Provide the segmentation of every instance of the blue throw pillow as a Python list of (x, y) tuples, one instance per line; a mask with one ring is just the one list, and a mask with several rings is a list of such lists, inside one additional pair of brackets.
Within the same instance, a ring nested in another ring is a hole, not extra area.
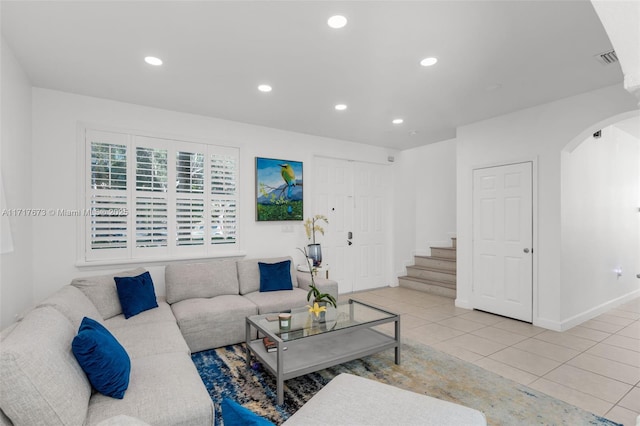
[(274, 424), (264, 418), (257, 415), (250, 410), (227, 398), (224, 398), (221, 404), (222, 417), (224, 426), (274, 426)]
[(130, 359), (126, 351), (109, 331), (103, 325), (92, 319), (84, 317), (78, 331), (72, 342), (72, 352), (94, 388), (102, 394), (118, 399), (122, 399), (128, 387), (131, 367)]
[(157, 301), (154, 288), (154, 284), (148, 271), (138, 276), (132, 277), (114, 277), (120, 302), (124, 316), (127, 319), (140, 313), (147, 310), (158, 307)]
[(268, 263), (258, 262), (260, 273), (260, 292), (276, 291), (281, 290), (292, 290), (293, 288), (291, 276), (291, 260), (286, 260), (286, 261), (270, 264)]

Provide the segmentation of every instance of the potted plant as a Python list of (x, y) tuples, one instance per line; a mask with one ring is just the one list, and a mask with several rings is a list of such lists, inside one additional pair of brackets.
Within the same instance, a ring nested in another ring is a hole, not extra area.
[(310, 289), (307, 295), (307, 300), (313, 304), (308, 306), (309, 312), (315, 314), (315, 318), (320, 318), (321, 322), (326, 311), (326, 305), (329, 304), (337, 308), (337, 301), (331, 294), (325, 293), (321, 293), (319, 289), (316, 287), (314, 277), (315, 268), (312, 267), (310, 257), (305, 249), (298, 249), (304, 254), (309, 270), (311, 281)]
[(328, 220), (326, 216), (318, 214), (310, 218), (307, 218), (304, 223), (305, 231), (308, 239), (312, 241), (312, 243), (308, 245), (308, 258), (313, 259), (313, 267), (320, 267), (322, 260), (321, 244), (316, 243), (316, 231), (323, 235), (324, 235), (324, 228), (319, 224), (322, 222), (328, 224)]

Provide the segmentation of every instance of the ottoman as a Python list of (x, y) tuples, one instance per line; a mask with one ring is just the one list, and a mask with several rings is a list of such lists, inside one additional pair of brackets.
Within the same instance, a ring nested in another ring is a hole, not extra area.
[(342, 373), (333, 379), (282, 425), (288, 426), (297, 425), (393, 425), (430, 425), (439, 426), (486, 425), (486, 419), (483, 413), (477, 410), (398, 388), (368, 379), (346, 373)]

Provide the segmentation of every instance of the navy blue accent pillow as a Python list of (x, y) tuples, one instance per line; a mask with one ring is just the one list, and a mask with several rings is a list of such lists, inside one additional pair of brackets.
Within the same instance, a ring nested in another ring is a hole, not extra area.
[(291, 260), (286, 260), (286, 261), (270, 264), (268, 263), (258, 262), (260, 273), (260, 292), (276, 291), (281, 290), (292, 290), (293, 286), (291, 276)]
[(148, 271), (138, 276), (132, 277), (114, 277), (120, 302), (124, 316), (127, 319), (140, 313), (147, 310), (158, 307), (153, 281)]
[(72, 352), (94, 388), (102, 394), (118, 399), (122, 399), (128, 387), (131, 367), (130, 359), (126, 351), (109, 331), (101, 323), (84, 316), (78, 332), (72, 342)]
[(221, 408), (224, 426), (274, 426), (274, 424), (262, 417), (254, 413), (250, 410), (227, 398), (222, 399)]

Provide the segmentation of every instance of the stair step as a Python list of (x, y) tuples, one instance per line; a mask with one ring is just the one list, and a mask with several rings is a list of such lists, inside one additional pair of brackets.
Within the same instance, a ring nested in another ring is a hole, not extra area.
[(398, 277), (400, 287), (407, 288), (432, 294), (452, 298), (456, 298), (456, 289), (455, 284), (446, 283), (430, 280), (425, 280), (407, 276)]
[(414, 256), (415, 267), (416, 266), (428, 268), (434, 268), (439, 270), (452, 271), (456, 271), (456, 260), (454, 259), (437, 257), (433, 256)]
[(456, 270), (446, 270), (430, 267), (426, 267), (414, 265), (412, 266), (407, 266), (407, 275), (411, 277), (423, 279), (427, 280), (431, 280), (456, 284)]
[(448, 259), (456, 259), (456, 248), (452, 247), (431, 247), (431, 256), (436, 257)]
[(456, 285), (457, 284), (453, 283), (444, 282), (436, 280), (430, 280), (413, 277), (407, 276), (402, 276), (404, 277), (399, 277), (401, 278), (409, 280), (416, 282), (433, 285), (437, 286), (451, 289), (455, 290), (456, 289)]

